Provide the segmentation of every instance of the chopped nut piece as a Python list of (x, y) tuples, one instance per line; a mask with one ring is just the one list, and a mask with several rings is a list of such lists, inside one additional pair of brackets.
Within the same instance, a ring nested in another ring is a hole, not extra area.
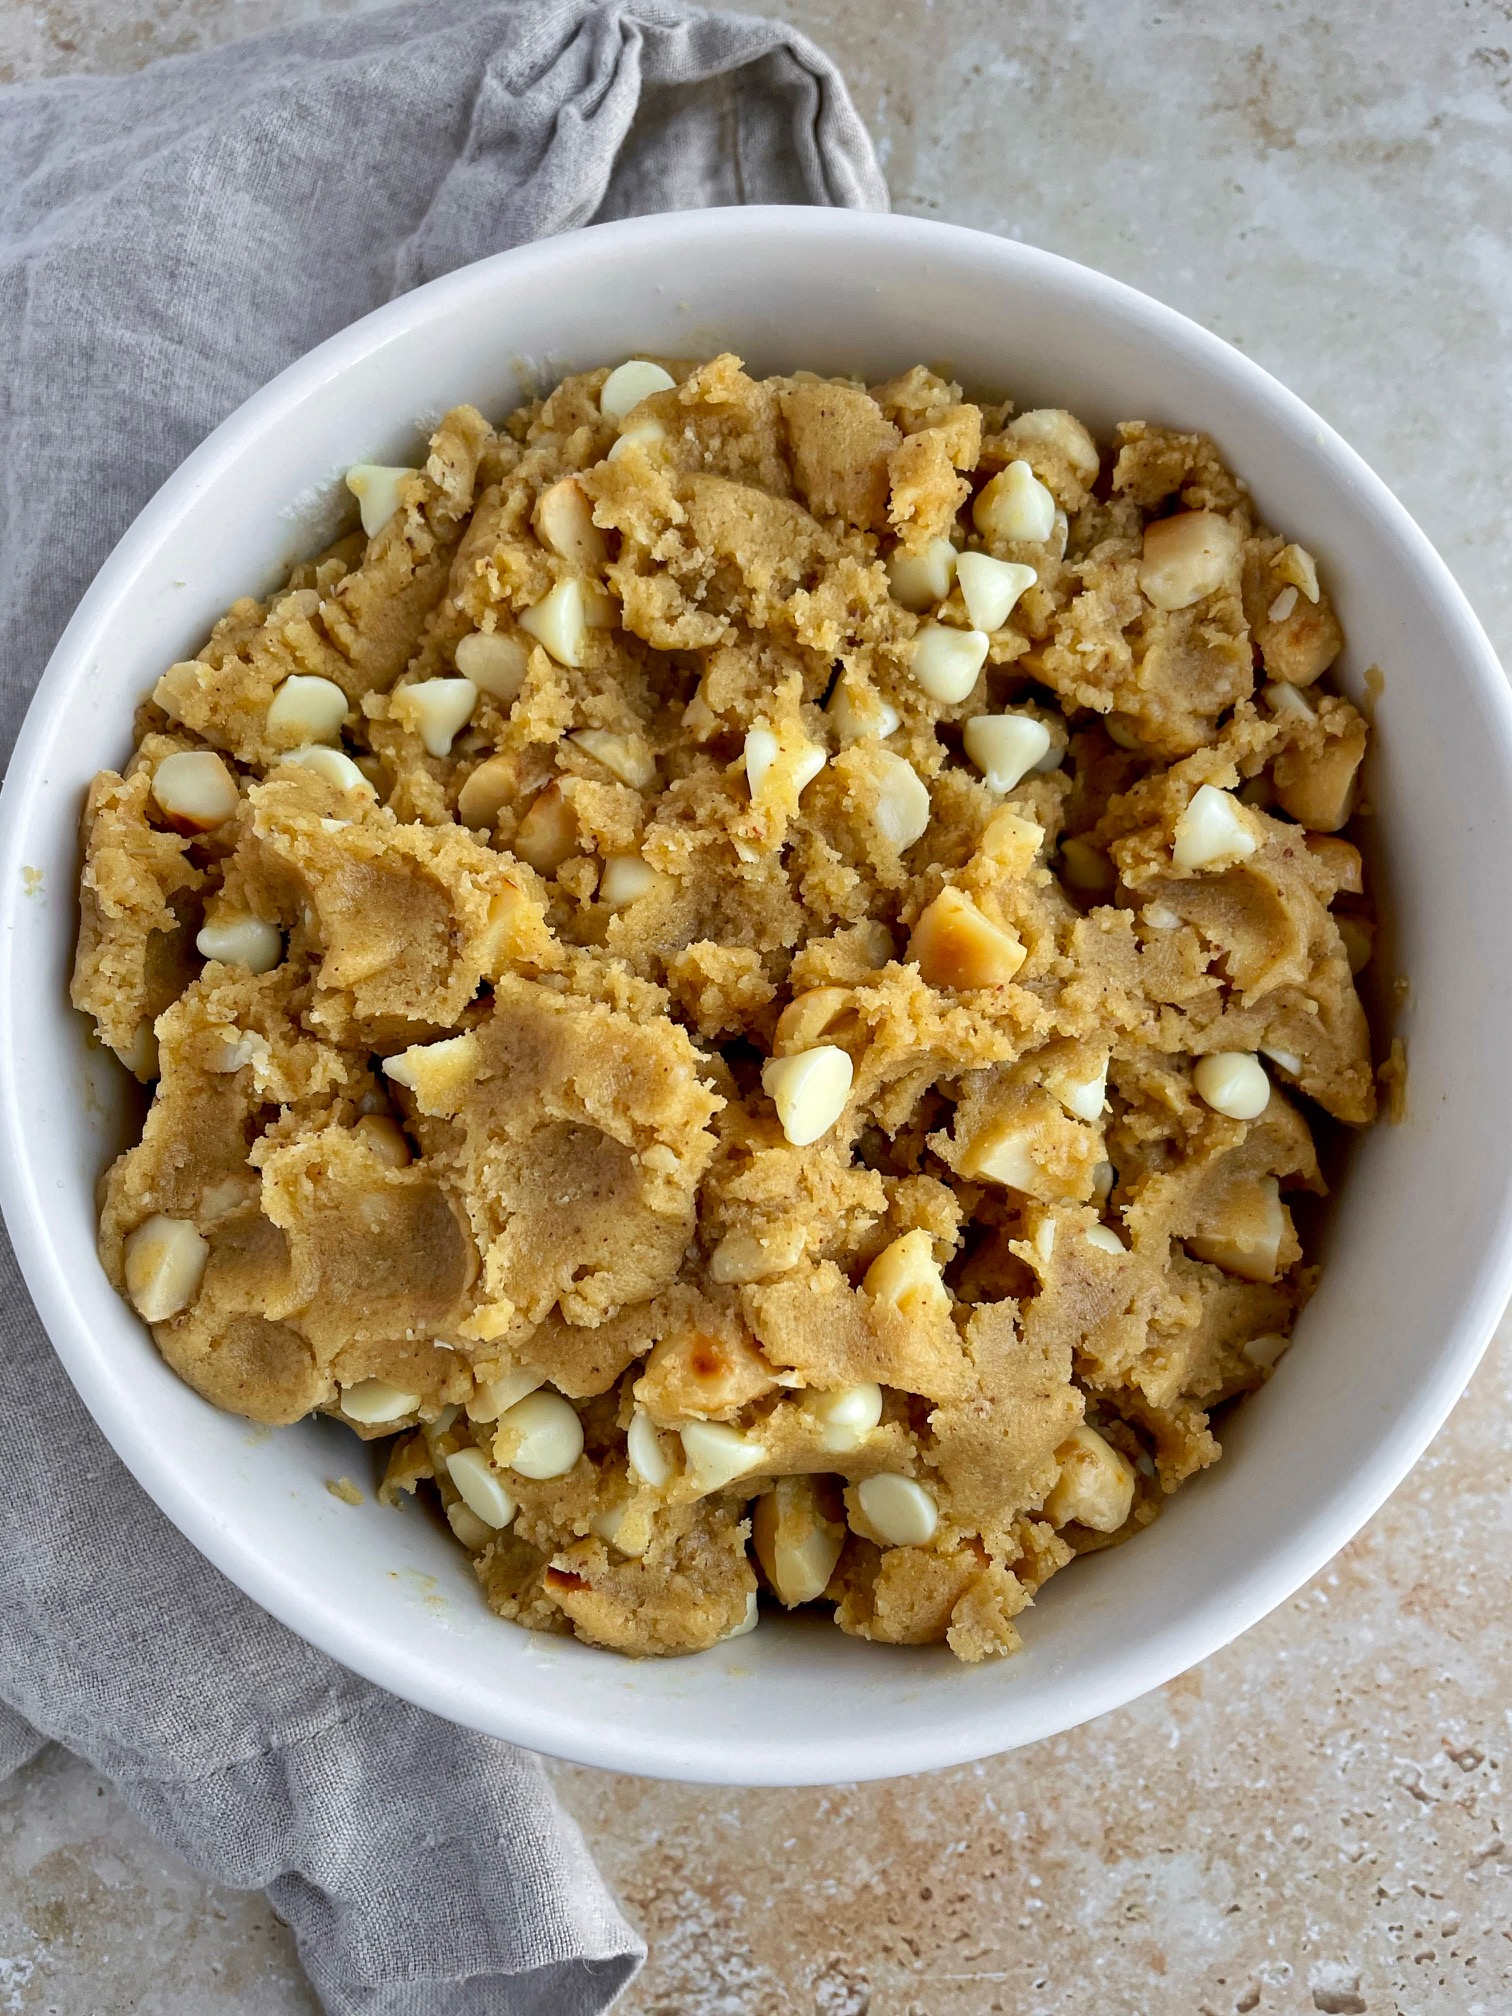
[(884, 1472), (861, 1481), (856, 1491), (860, 1512), (885, 1547), (924, 1546), (932, 1539), (938, 1524), (938, 1508), (933, 1496), (924, 1486), (902, 1475)]
[(948, 886), (921, 914), (910, 938), (907, 957), (918, 964), (922, 976), (933, 987), (959, 989), (994, 987), (1011, 983), (1027, 954), (1017, 935), (993, 923), (961, 892)]
[(845, 1526), (824, 1516), (814, 1479), (802, 1476), (779, 1478), (771, 1491), (757, 1500), (752, 1519), (752, 1543), (769, 1586), (786, 1607), (795, 1607), (820, 1598), (832, 1578), (844, 1544)]
[(944, 705), (964, 700), (975, 687), (991, 641), (982, 630), (960, 630), (932, 622), (923, 625), (914, 640), (909, 667), (916, 682), (929, 696)]
[(1278, 1182), (1272, 1177), (1245, 1185), (1236, 1185), (1225, 1201), (1221, 1214), (1203, 1232), (1189, 1236), (1185, 1242), (1191, 1254), (1243, 1279), (1266, 1283), (1275, 1280), (1286, 1223), (1285, 1209), (1280, 1200)]
[(639, 856), (626, 854), (611, 856), (606, 860), (598, 889), (598, 899), (613, 909), (625, 908), (651, 893), (662, 884), (664, 878)]
[(775, 1106), (785, 1137), (794, 1146), (808, 1146), (828, 1131), (844, 1112), (855, 1074), (849, 1053), (833, 1045), (820, 1045), (806, 1051), (767, 1060), (761, 1071), (762, 1085)]
[(735, 1230), (724, 1235), (710, 1255), (709, 1269), (710, 1279), (719, 1285), (738, 1284), (768, 1279), (789, 1271), (802, 1257), (806, 1243), (800, 1227), (788, 1225), (776, 1227), (771, 1234)]
[(240, 802), (237, 780), (218, 754), (208, 751), (179, 751), (165, 757), (154, 770), (151, 789), (154, 800), (171, 825), (181, 832), (198, 833), (213, 830), (234, 816)]
[(647, 790), (656, 779), (655, 761), (639, 738), (610, 731), (586, 729), (572, 733), (568, 739), (601, 764), (621, 782), (637, 790)]
[(1116, 1232), (1111, 1227), (1101, 1224), (1097, 1224), (1088, 1228), (1085, 1233), (1086, 1241), (1099, 1250), (1112, 1255), (1124, 1255), (1128, 1250)]
[(473, 1552), (479, 1552), (491, 1542), (495, 1532), (459, 1498), (446, 1507), (446, 1515), (449, 1526), (460, 1543)]
[(513, 795), (516, 775), (515, 767), (510, 758), (496, 756), (486, 760), (470, 773), (458, 793), (457, 810), (462, 822), (471, 829), (488, 831), (492, 828), (500, 811)]
[(1258, 1058), (1246, 1053), (1210, 1053), (1196, 1061), (1193, 1072), (1194, 1085), (1205, 1103), (1215, 1111), (1229, 1118), (1246, 1121), (1258, 1118), (1269, 1102), (1270, 1082)]
[(210, 1251), (209, 1244), (190, 1221), (154, 1214), (127, 1236), (124, 1248), (124, 1275), (127, 1294), (143, 1321), (154, 1324), (166, 1321), (184, 1309), (198, 1296)]
[(1234, 574), (1242, 536), (1229, 521), (1210, 511), (1194, 511), (1155, 521), (1146, 526), (1143, 541), (1143, 560), (1138, 572), (1139, 587), (1154, 607), (1169, 611), (1184, 609), (1215, 592)]
[(950, 1297), (933, 1254), (933, 1246), (929, 1233), (919, 1227), (892, 1241), (869, 1267), (863, 1279), (864, 1290), (875, 1299), (889, 1304), (907, 1318), (918, 1320), (950, 1308)]
[(629, 452), (650, 450), (667, 439), (666, 429), (659, 422), (650, 417), (625, 429), (609, 450), (607, 460), (613, 462)]
[(1058, 450), (1084, 487), (1089, 488), (1095, 483), (1100, 467), (1099, 453), (1093, 436), (1077, 418), (1064, 409), (1032, 409), (1014, 417), (1007, 431), (1015, 441), (1043, 443)]
[(578, 831), (576, 817), (559, 783), (553, 782), (537, 795), (521, 820), (511, 843), (512, 851), (543, 875), (551, 875), (578, 848)]
[(538, 536), (549, 549), (588, 574), (602, 570), (609, 556), (603, 534), (593, 521), (592, 508), (580, 484), (572, 476), (562, 479), (543, 492), (536, 506), (533, 521)]
[(453, 656), (457, 672), (481, 690), (508, 706), (517, 698), (523, 684), (528, 662), (528, 650), (518, 637), (487, 632), (476, 632), (462, 638), (457, 644)]
[(644, 400), (659, 392), (675, 389), (675, 381), (663, 368), (647, 360), (632, 359), (615, 368), (603, 383), (599, 393), (599, 409), (606, 418), (619, 423)]
[(1065, 881), (1073, 888), (1086, 895), (1110, 895), (1116, 886), (1116, 873), (1108, 855), (1083, 838), (1072, 837), (1063, 840), (1060, 849), (1061, 872)]
[(1057, 1528), (1072, 1522), (1098, 1532), (1111, 1533), (1120, 1529), (1130, 1516), (1135, 1488), (1135, 1471), (1125, 1458), (1096, 1430), (1083, 1424), (1056, 1451), (1060, 1472), (1044, 1504), (1045, 1517)]
[(370, 1114), (359, 1118), (354, 1131), (373, 1154), (388, 1167), (401, 1168), (409, 1166), (413, 1159), (410, 1145), (402, 1130), (394, 1120), (383, 1114)]
[(977, 530), (984, 538), (1007, 543), (1043, 543), (1052, 537), (1057, 509), (1053, 494), (1038, 480), (1028, 462), (1018, 458), (1011, 462), (985, 485), (973, 504), (972, 517)]

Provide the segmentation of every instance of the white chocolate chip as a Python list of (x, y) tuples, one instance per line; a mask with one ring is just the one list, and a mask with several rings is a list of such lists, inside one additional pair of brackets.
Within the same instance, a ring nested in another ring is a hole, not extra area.
[(287, 739), (293, 747), (305, 743), (334, 741), (349, 710), (348, 698), (337, 683), (323, 677), (295, 674), (285, 679), (275, 692), (269, 705), (266, 720), (267, 731), (279, 741)]
[(861, 1482), (857, 1489), (857, 1497), (862, 1514), (886, 1546), (923, 1546), (933, 1537), (938, 1523), (938, 1509), (932, 1494), (916, 1481), (896, 1473), (880, 1473)]
[(1280, 591), (1267, 610), (1268, 621), (1279, 623), (1285, 622), (1292, 614), (1298, 602), (1298, 589), (1294, 586), (1288, 585)]
[(162, 813), (180, 830), (203, 833), (222, 825), (235, 814), (240, 799), (236, 778), (219, 755), (210, 751), (178, 751), (160, 760), (152, 776), (151, 795)]
[(277, 926), (263, 919), (246, 915), (231, 915), (207, 922), (196, 936), (196, 948), (203, 958), (246, 967), (255, 975), (267, 972), (279, 964), (283, 956), (283, 937)]
[(849, 675), (841, 673), (826, 709), (827, 716), (843, 743), (874, 738), (883, 740), (898, 728), (901, 718), (896, 708), (869, 687), (853, 683)]
[(399, 492), (404, 480), (419, 473), (411, 467), (359, 463), (346, 472), (346, 486), (359, 503), (362, 526), (366, 536), (371, 539), (380, 532), (393, 516), (399, 505)]
[(1210, 784), (1200, 786), (1176, 822), (1172, 861), (1179, 870), (1194, 871), (1228, 867), (1254, 853), (1258, 843), (1233, 795)]
[(1020, 598), (1039, 579), (1035, 569), (1022, 564), (1004, 561), (972, 550), (959, 555), (956, 573), (969, 620), (975, 629), (990, 633), (1002, 627)]
[(709, 1495), (760, 1466), (766, 1455), (765, 1448), (758, 1442), (721, 1423), (691, 1421), (679, 1431), (689, 1477), (699, 1495)]
[(621, 782), (636, 790), (645, 790), (654, 782), (656, 773), (655, 760), (639, 738), (607, 730), (585, 729), (571, 733), (568, 739), (605, 767)]
[(442, 677), (419, 682), (393, 691), (390, 704), (391, 712), (402, 724), (418, 734), (428, 754), (435, 758), (444, 758), (450, 754), (454, 739), (471, 718), (478, 696), (478, 688), (466, 677)]
[(1114, 1230), (1104, 1224), (1097, 1224), (1088, 1228), (1085, 1233), (1087, 1243), (1104, 1252), (1120, 1256), (1126, 1253), (1127, 1249)]
[(886, 565), (892, 597), (907, 609), (919, 614), (946, 598), (955, 577), (958, 561), (956, 550), (948, 538), (935, 537), (916, 553), (899, 546), (887, 557)]
[(626, 1436), (627, 1456), (630, 1470), (639, 1480), (653, 1490), (661, 1490), (673, 1475), (673, 1465), (663, 1449), (656, 1427), (644, 1411), (638, 1408), (634, 1411)]
[(1293, 1052), (1269, 1045), (1261, 1044), (1260, 1053), (1293, 1078), (1300, 1077), (1303, 1067), (1303, 1059)]
[(1213, 1053), (1200, 1058), (1194, 1066), (1193, 1079), (1197, 1092), (1208, 1106), (1225, 1117), (1245, 1121), (1255, 1119), (1264, 1111), (1270, 1096), (1270, 1083), (1264, 1068), (1253, 1054), (1246, 1053)]
[(982, 772), (988, 787), (996, 793), (1007, 794), (1044, 759), (1051, 745), (1050, 729), (1041, 721), (1025, 713), (975, 716), (964, 723), (963, 740), (967, 755)]
[(1041, 1265), (1047, 1267), (1052, 1261), (1057, 1241), (1057, 1224), (1054, 1218), (1047, 1217), (1041, 1220), (1034, 1233), (1033, 1244)]
[(537, 603), (523, 613), (519, 619), (521, 627), (536, 639), (559, 664), (570, 668), (581, 667), (588, 626), (582, 582), (574, 575), (560, 581)]
[(654, 418), (648, 417), (625, 429), (608, 451), (607, 460), (613, 462), (633, 449), (648, 450), (667, 440), (667, 430)]
[(447, 1521), (458, 1541), (472, 1552), (480, 1551), (493, 1539), (493, 1531), (459, 1498), (446, 1507)]
[(1283, 1354), (1292, 1340), (1287, 1336), (1277, 1333), (1266, 1333), (1249, 1340), (1241, 1346), (1241, 1355), (1250, 1365), (1262, 1370), (1270, 1370)]
[(991, 642), (986, 634), (978, 630), (961, 630), (930, 621), (921, 627), (913, 641), (909, 665), (914, 680), (930, 697), (945, 705), (963, 701), (973, 690)]
[(512, 1406), (499, 1418), (494, 1445), (495, 1460), (525, 1477), (538, 1480), (564, 1476), (572, 1470), (582, 1453), (584, 1439), (581, 1419), (566, 1398), (551, 1390), (536, 1390)]
[(469, 1419), (482, 1422), (495, 1421), (517, 1403), (546, 1384), (546, 1375), (534, 1366), (527, 1365), (509, 1368), (492, 1380), (480, 1384), (465, 1406)]
[(1316, 719), (1316, 710), (1304, 692), (1292, 685), (1279, 681), (1266, 685), (1262, 690), (1262, 696), (1276, 715), (1289, 715), (1302, 720), (1311, 721)]
[(611, 855), (605, 862), (598, 890), (598, 899), (613, 909), (624, 908), (654, 891), (664, 878), (637, 854)]
[(853, 1083), (853, 1063), (848, 1053), (837, 1046), (825, 1044), (785, 1057), (768, 1059), (761, 1069), (762, 1086), (772, 1100), (787, 1141), (794, 1146), (808, 1146), (829, 1130), (843, 1113)]
[(308, 769), (328, 783), (345, 792), (354, 792), (372, 799), (377, 796), (375, 788), (350, 757), (343, 752), (323, 744), (313, 744), (282, 754), (280, 762)]
[(815, 1424), (821, 1448), (830, 1453), (846, 1453), (856, 1450), (881, 1421), (883, 1402), (881, 1387), (873, 1382), (862, 1382), (851, 1386), (831, 1390), (812, 1389), (805, 1391), (799, 1403), (802, 1411)]
[(508, 1526), (518, 1511), (517, 1502), (507, 1490), (481, 1450), (468, 1446), (452, 1453), (445, 1458), (450, 1479), (468, 1508), (487, 1527), (498, 1531)]
[(350, 1419), (363, 1425), (380, 1426), (409, 1416), (417, 1412), (421, 1397), (379, 1377), (371, 1377), (340, 1389), (340, 1410)]
[(740, 1622), (723, 1634), (721, 1642), (726, 1642), (747, 1635), (756, 1629), (760, 1619), (758, 1596), (754, 1589), (747, 1593), (745, 1612)]
[(905, 759), (891, 751), (880, 751), (881, 773), (874, 810), (875, 825), (882, 837), (901, 854), (912, 846), (928, 828), (931, 815), (931, 800), (928, 788)]
[(643, 401), (657, 393), (674, 389), (675, 381), (661, 366), (645, 360), (632, 359), (615, 368), (604, 381), (599, 393), (599, 408), (604, 417), (618, 423)]
[(1044, 1515), (1056, 1528), (1072, 1522), (1102, 1533), (1116, 1532), (1126, 1523), (1132, 1506), (1135, 1487), (1135, 1474), (1132, 1466), (1098, 1431), (1083, 1423), (1056, 1451), (1061, 1471), (1044, 1504)]
[(458, 641), (453, 656), (457, 672), (506, 705), (513, 704), (523, 684), (528, 664), (528, 649), (517, 636), (490, 632), (474, 632)]
[(976, 498), (971, 512), (976, 529), (984, 538), (1005, 542), (1043, 543), (1051, 538), (1055, 528), (1056, 506), (1052, 493), (1038, 480), (1028, 462), (1018, 458), (991, 479)]
[(198, 1295), (211, 1247), (191, 1222), (155, 1213), (127, 1236), (122, 1254), (126, 1292), (141, 1318), (151, 1324), (166, 1321), (187, 1307)]
[(533, 520), (538, 537), (550, 550), (585, 572), (592, 573), (602, 568), (608, 557), (603, 534), (593, 521), (592, 507), (580, 484), (572, 477), (565, 477), (550, 486), (539, 498)]

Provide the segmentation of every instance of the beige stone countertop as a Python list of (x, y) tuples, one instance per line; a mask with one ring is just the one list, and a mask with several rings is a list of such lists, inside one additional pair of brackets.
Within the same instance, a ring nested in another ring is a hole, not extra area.
[[(554, 1778), (653, 1953), (624, 2016), (1311, 2016), (1507, 2016), (1512, 2010), (1512, 1843), (1505, 1832), (1501, 1760), (1512, 1755), (1512, 1512), (1506, 1452), (1512, 1425), (1512, 1331), (1506, 1329), (1442, 1435), (1390, 1504), (1314, 1584), (1223, 1654), (1143, 1702), (1050, 1743), (966, 1769), (860, 1788), (754, 1793), (672, 1787), (557, 1766)], [(1506, 568), (1512, 423), (1512, 6), (1505, 0), (1262, 0), (1244, 8), (1160, 0), (775, 0), (841, 61), (879, 144), (897, 208), (1022, 238), (1115, 274), (1196, 317), (1271, 369), (1340, 429), (1406, 501), (1455, 571), (1504, 656), (1512, 644), (1512, 570)], [(152, 1842), (86, 1769), (50, 1751), (0, 1792), (0, 2011), (25, 2016), (307, 2016), (316, 2006), (266, 1900), (211, 1890)], [(0, 78), (129, 66), (323, 10), (312, 0), (12, 0), (0, 13)]]

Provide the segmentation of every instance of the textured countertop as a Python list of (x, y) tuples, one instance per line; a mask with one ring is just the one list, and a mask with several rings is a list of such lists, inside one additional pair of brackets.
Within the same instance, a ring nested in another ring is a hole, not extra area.
[[(1504, 1835), (1501, 1760), (1512, 1751), (1512, 1511), (1505, 1456), (1512, 1419), (1512, 1333), (1504, 1332), (1435, 1446), (1385, 1510), (1313, 1585), (1221, 1656), (1139, 1704), (1049, 1744), (968, 1769), (859, 1789), (731, 1794), (555, 1769), (559, 1788), (653, 1951), (649, 1969), (619, 2007), (636, 2016), (1229, 2016), (1252, 2011), (1384, 2016), (1506, 2016), (1512, 2007), (1512, 1844)], [(838, 56), (879, 142), (897, 208), (1024, 238), (1125, 278), (1204, 322), (1274, 371), (1339, 428), (1401, 495), (1457, 573), (1505, 658), (1512, 647), (1512, 577), (1505, 565), (1512, 396), (1512, 7), (1503, 0), (1359, 0), (1222, 9), (1193, 0), (780, 0), (774, 5)], [(284, 1931), (262, 1898), (213, 1891), (157, 1847), (86, 1769), (52, 1751), (0, 1791), (0, 2010), (38, 2016), (306, 2016), (315, 2009)], [(122, 68), (324, 10), (311, 0), (12, 0), (0, 13), (0, 78)]]

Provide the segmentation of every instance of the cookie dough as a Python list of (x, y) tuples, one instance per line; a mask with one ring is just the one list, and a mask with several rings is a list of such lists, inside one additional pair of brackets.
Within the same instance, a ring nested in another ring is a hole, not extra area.
[(1367, 723), (1326, 681), (1344, 639), (1310, 554), (1265, 526), (1207, 438), (1133, 421), (1102, 445), (1069, 412), (977, 404), (922, 367), (875, 387), (805, 375), (756, 381), (730, 356), (586, 372), (492, 426), (468, 407), (443, 419), (421, 469), (353, 471), (367, 526), (299, 568), (271, 599), (233, 604), (197, 658), (168, 667), (138, 713), (133, 758), (89, 793), (74, 1002), (153, 1094), (141, 1136), (103, 1182), (99, 1251), (175, 1370), (213, 1403), (276, 1424), (320, 1410), (389, 1445), (385, 1494), (432, 1493), (500, 1616), (633, 1654), (694, 1652), (752, 1626), (759, 1604), (826, 1603), (844, 1631), (893, 1644), (944, 1641), (965, 1661), (1011, 1652), (1032, 1593), (1076, 1555), (1132, 1536), (1219, 1450), (1213, 1414), (1267, 1378), (1316, 1279), (1291, 1204), (1322, 1191), (1313, 1126), (1365, 1127), (1376, 1112), (1369, 1035), (1354, 983), (1373, 930), (1351, 819)]

